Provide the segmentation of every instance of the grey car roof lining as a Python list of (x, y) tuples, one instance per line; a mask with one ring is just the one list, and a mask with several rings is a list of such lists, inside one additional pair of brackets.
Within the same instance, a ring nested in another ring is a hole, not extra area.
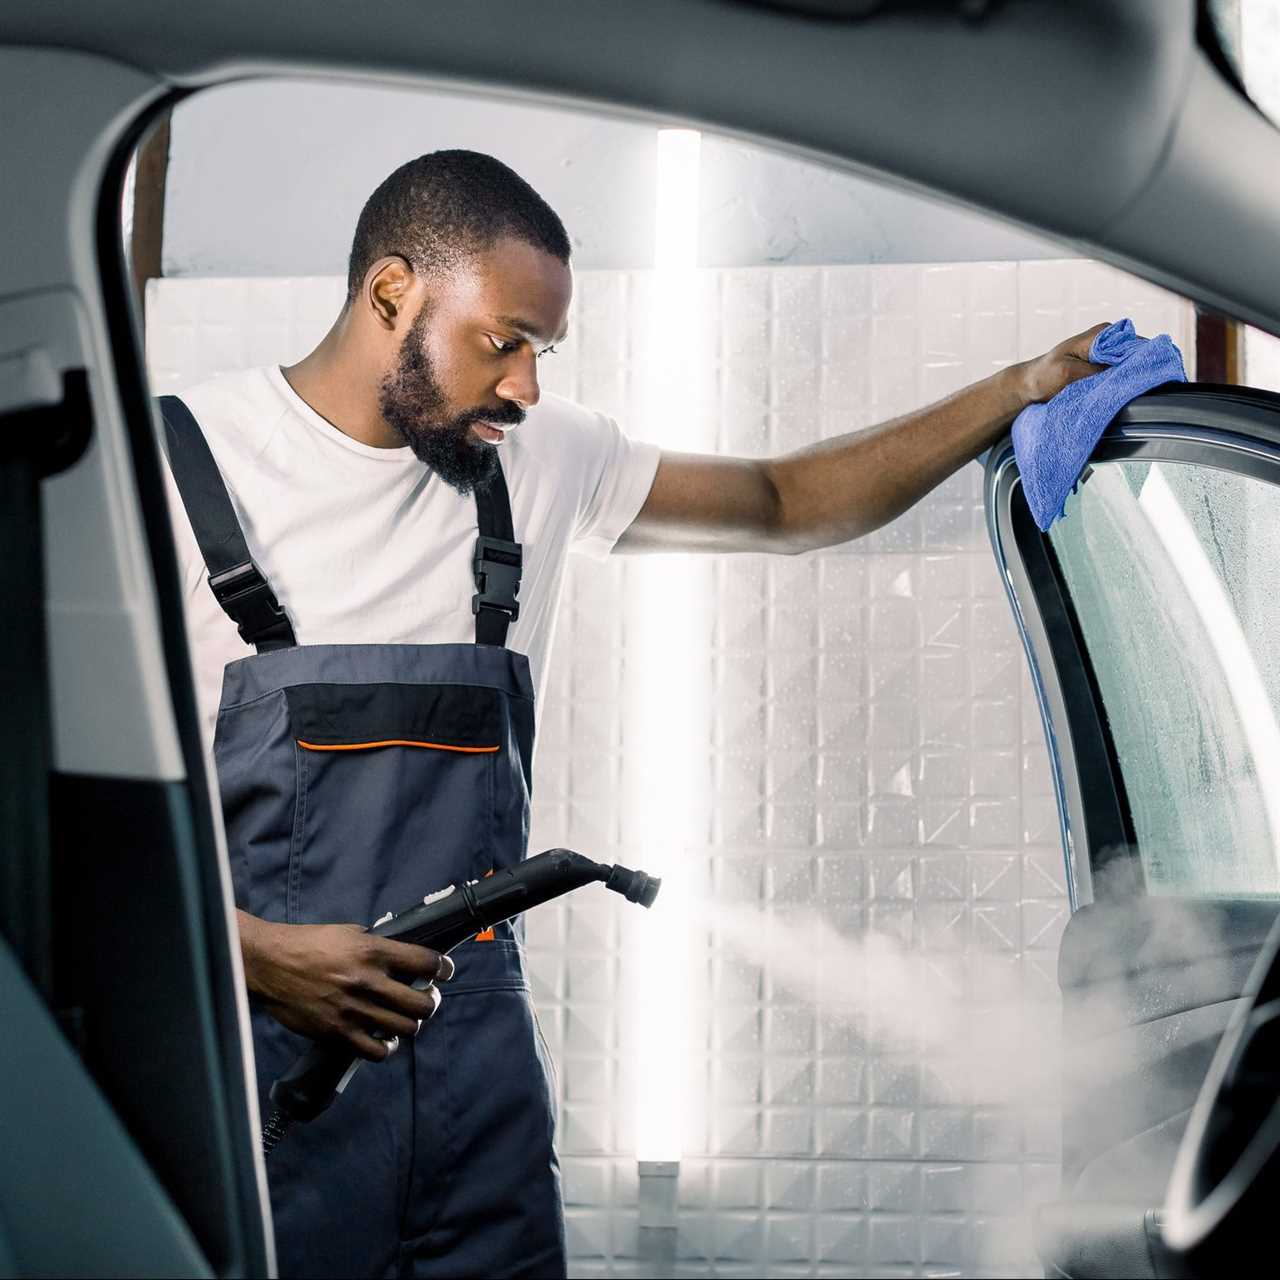
[[(834, 24), (720, 0), (648, 0), (641, 6), (602, 0), (548, 0), (536, 6), (499, 1), (451, 9), (445, 26), (434, 11), (411, 0), (385, 0), (372, 11), (388, 24), (353, 26), (349, 12), (288, 1), (265, 7), (243, 0), (196, 7), (173, 32), (164, 0), (123, 0), (104, 22), (85, 10), (45, 31), (50, 43), (71, 43), (154, 70), (177, 84), (200, 86), (240, 75), (319, 73), (388, 76), (481, 89), (525, 90), (541, 99), (713, 126), (853, 167), (898, 177), (1018, 218), (1032, 186), (1043, 187), (1069, 222), (1057, 231), (1087, 235), (1125, 207), (1147, 179), (1168, 133), (1191, 37), (1193, 7), (1188, 0), (1012, 0), (977, 29), (944, 11), (887, 12), (858, 23)], [(1094, 157), (1107, 173), (1089, 172), (1086, 137), (1111, 121), (1116, 98), (1141, 99), (1127, 139)], [(1055, 164), (1025, 184), (1007, 172), (1012, 161), (1042, 154), (1048, 149)], [(998, 119), (1004, 132), (998, 148), (975, 125)], [(1064, 131), (1068, 101), (1076, 108), (1077, 123)], [(1167, 20), (1183, 10), (1185, 32)], [(1012, 188), (998, 192), (999, 179), (1012, 176)], [(387, 48), (386, 29), (396, 31), (395, 48)], [(1083, 185), (1087, 203), (1069, 198)], [(1081, 67), (1091, 72), (1083, 83), (1073, 79)]]
[[(176, 86), (194, 88), (249, 75), (355, 76), (529, 96), (547, 102), (710, 127), (952, 199), (1041, 232), (1270, 328), (1280, 329), (1280, 260), (1262, 237), (1268, 212), (1280, 208), (1280, 135), (1228, 84), (1195, 43), (1196, 5), (1190, 0), (1006, 0), (976, 24), (939, 5), (883, 10), (862, 21), (833, 22), (729, 0), (546, 0), (535, 6), (513, 0), (449, 7), (394, 0), (358, 9), (293, 1), (226, 0), (189, 9), (177, 25), (167, 0), (120, 0), (108, 8), (40, 4), (22, 0), (0, 14), (0, 40), (81, 48), (152, 70)], [(1247, 136), (1249, 157), (1219, 140)]]

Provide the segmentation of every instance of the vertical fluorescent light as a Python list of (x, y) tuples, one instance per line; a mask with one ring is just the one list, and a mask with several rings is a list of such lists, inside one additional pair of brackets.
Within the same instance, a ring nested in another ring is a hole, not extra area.
[[(662, 129), (658, 134), (655, 267), (659, 273), (686, 273), (696, 268), (701, 133), (686, 129)], [(669, 277), (668, 283), (680, 283), (679, 279)]]
[[(637, 1158), (644, 1163), (680, 1160), (689, 1070), (688, 845), (697, 842), (694, 796), (708, 737), (704, 631), (694, 566), (685, 556), (650, 555), (633, 562), (629, 650), (632, 802), (633, 833), (643, 852), (641, 863), (663, 877), (663, 887), (654, 911), (642, 924), (639, 957)], [(658, 132), (655, 265), (645, 372), (643, 434), (665, 449), (689, 449), (697, 439), (697, 379), (704, 362), (697, 348), (697, 252), (700, 134), (691, 130), (665, 129)]]

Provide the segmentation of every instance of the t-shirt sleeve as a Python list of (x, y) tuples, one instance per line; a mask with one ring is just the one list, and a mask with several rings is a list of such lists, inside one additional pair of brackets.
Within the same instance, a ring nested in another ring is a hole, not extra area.
[(661, 452), (657, 445), (633, 440), (623, 432), (615, 421), (597, 413), (590, 436), (591, 444), (581, 491), (583, 495), (571, 549), (595, 559), (604, 560), (639, 513), (652, 488)]

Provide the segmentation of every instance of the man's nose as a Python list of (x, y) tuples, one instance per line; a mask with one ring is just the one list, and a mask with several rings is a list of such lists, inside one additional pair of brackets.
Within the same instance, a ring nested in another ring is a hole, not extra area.
[(526, 410), (537, 405), (540, 398), (540, 389), (538, 381), (536, 356), (529, 350), (518, 363), (505, 374), (495, 389), (497, 395), (505, 400), (514, 402)]

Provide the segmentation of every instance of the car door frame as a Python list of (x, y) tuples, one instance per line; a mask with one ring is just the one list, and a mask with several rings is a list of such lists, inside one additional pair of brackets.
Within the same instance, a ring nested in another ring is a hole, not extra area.
[[(1098, 686), (1071, 599), (1048, 535), (1037, 529), (1024, 496), (1011, 437), (1007, 437), (986, 455), (984, 502), (990, 540), (1028, 661), (1047, 743), (1065, 865), (1070, 910), (1104, 897), (1111, 899), (1147, 892), (1123, 778)], [(1080, 480), (1086, 484), (1093, 463), (1167, 460), (1205, 465), (1280, 486), (1280, 395), (1251, 388), (1210, 384), (1167, 384), (1132, 401), (1108, 426)]]

